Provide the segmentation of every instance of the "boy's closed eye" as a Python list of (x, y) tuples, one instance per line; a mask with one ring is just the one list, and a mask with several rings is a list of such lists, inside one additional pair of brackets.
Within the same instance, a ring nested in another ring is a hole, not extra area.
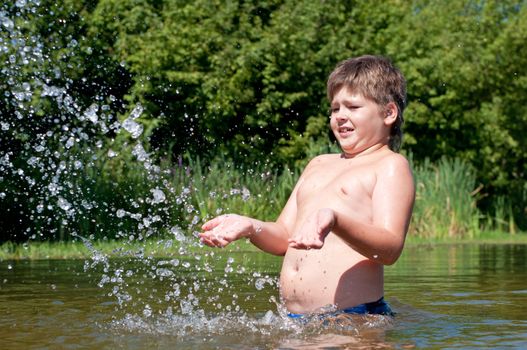
[[(351, 105), (346, 105), (344, 106), (346, 109), (351, 111), (359, 109), (361, 107), (358, 105), (355, 104)], [(341, 107), (339, 106), (335, 107), (330, 108), (330, 114), (338, 113), (340, 111)]]
[(357, 109), (361, 107), (360, 105), (355, 103), (356, 104), (353, 104), (349, 103), (351, 104), (346, 104), (345, 107), (349, 110), (353, 110)]

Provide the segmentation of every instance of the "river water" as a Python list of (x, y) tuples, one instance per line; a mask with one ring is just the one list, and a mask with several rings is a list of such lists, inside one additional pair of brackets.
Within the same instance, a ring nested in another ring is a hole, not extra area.
[[(497, 245), (464, 244), (458, 245), (409, 246), (395, 265), (386, 268), (385, 296), (396, 313), (395, 318), (380, 316), (356, 316), (344, 327), (297, 324), (282, 316), (276, 282), (281, 260), (277, 258), (254, 252), (231, 252), (228, 257), (216, 253), (214, 269), (192, 271), (194, 264), (180, 264), (190, 269), (180, 269), (177, 278), (151, 277), (137, 261), (120, 259), (116, 265), (134, 273), (134, 278), (118, 284), (101, 284), (101, 268), (88, 268), (85, 260), (0, 261), (0, 349), (124, 348), (129, 349), (159, 348), (182, 349), (276, 349), (417, 348), (525, 348), (527, 344), (527, 244)], [(124, 291), (129, 296), (125, 302), (115, 296)]]

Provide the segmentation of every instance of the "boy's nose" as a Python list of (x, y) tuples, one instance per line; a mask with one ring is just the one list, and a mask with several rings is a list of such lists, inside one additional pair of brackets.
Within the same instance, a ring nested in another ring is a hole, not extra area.
[(346, 113), (341, 111), (339, 111), (336, 116), (337, 121), (341, 121), (344, 122), (348, 120), (348, 117)]

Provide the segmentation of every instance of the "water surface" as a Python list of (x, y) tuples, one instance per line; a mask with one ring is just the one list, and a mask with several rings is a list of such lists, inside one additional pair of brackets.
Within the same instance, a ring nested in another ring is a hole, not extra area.
[[(238, 252), (225, 256), (217, 254), (212, 257), (214, 269), (192, 270), (196, 264), (183, 264), (189, 269), (180, 269), (177, 276), (168, 276), (162, 273), (152, 274), (148, 266), (133, 260), (110, 261), (109, 268), (122, 269), (123, 276), (129, 270), (132, 278), (116, 283), (101, 283), (101, 275), (116, 276), (102, 267), (86, 268), (88, 261), (78, 260), (0, 261), (0, 345), (1, 349), (54, 348), (147, 348), (208, 349), (231, 348), (237, 349), (300, 348), (324, 349), (365, 348), (524, 348), (527, 344), (527, 245), (472, 245), (407, 246), (399, 262), (386, 268), (386, 298), (398, 314), (394, 319), (378, 316), (356, 317), (344, 327), (302, 326), (282, 317), (278, 301), (277, 275), (281, 259), (257, 253)], [(129, 298), (118, 298), (119, 293), (125, 293)], [(191, 261), (197, 257), (186, 257)]]

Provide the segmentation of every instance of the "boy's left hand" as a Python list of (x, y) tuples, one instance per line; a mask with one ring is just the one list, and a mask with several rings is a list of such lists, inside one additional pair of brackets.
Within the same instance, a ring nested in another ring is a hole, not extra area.
[(296, 231), (288, 241), (290, 247), (298, 249), (320, 249), (324, 244), (324, 240), (333, 227), (335, 222), (335, 212), (331, 209), (325, 208), (320, 210), (313, 216), (308, 218), (304, 223), (299, 230)]

